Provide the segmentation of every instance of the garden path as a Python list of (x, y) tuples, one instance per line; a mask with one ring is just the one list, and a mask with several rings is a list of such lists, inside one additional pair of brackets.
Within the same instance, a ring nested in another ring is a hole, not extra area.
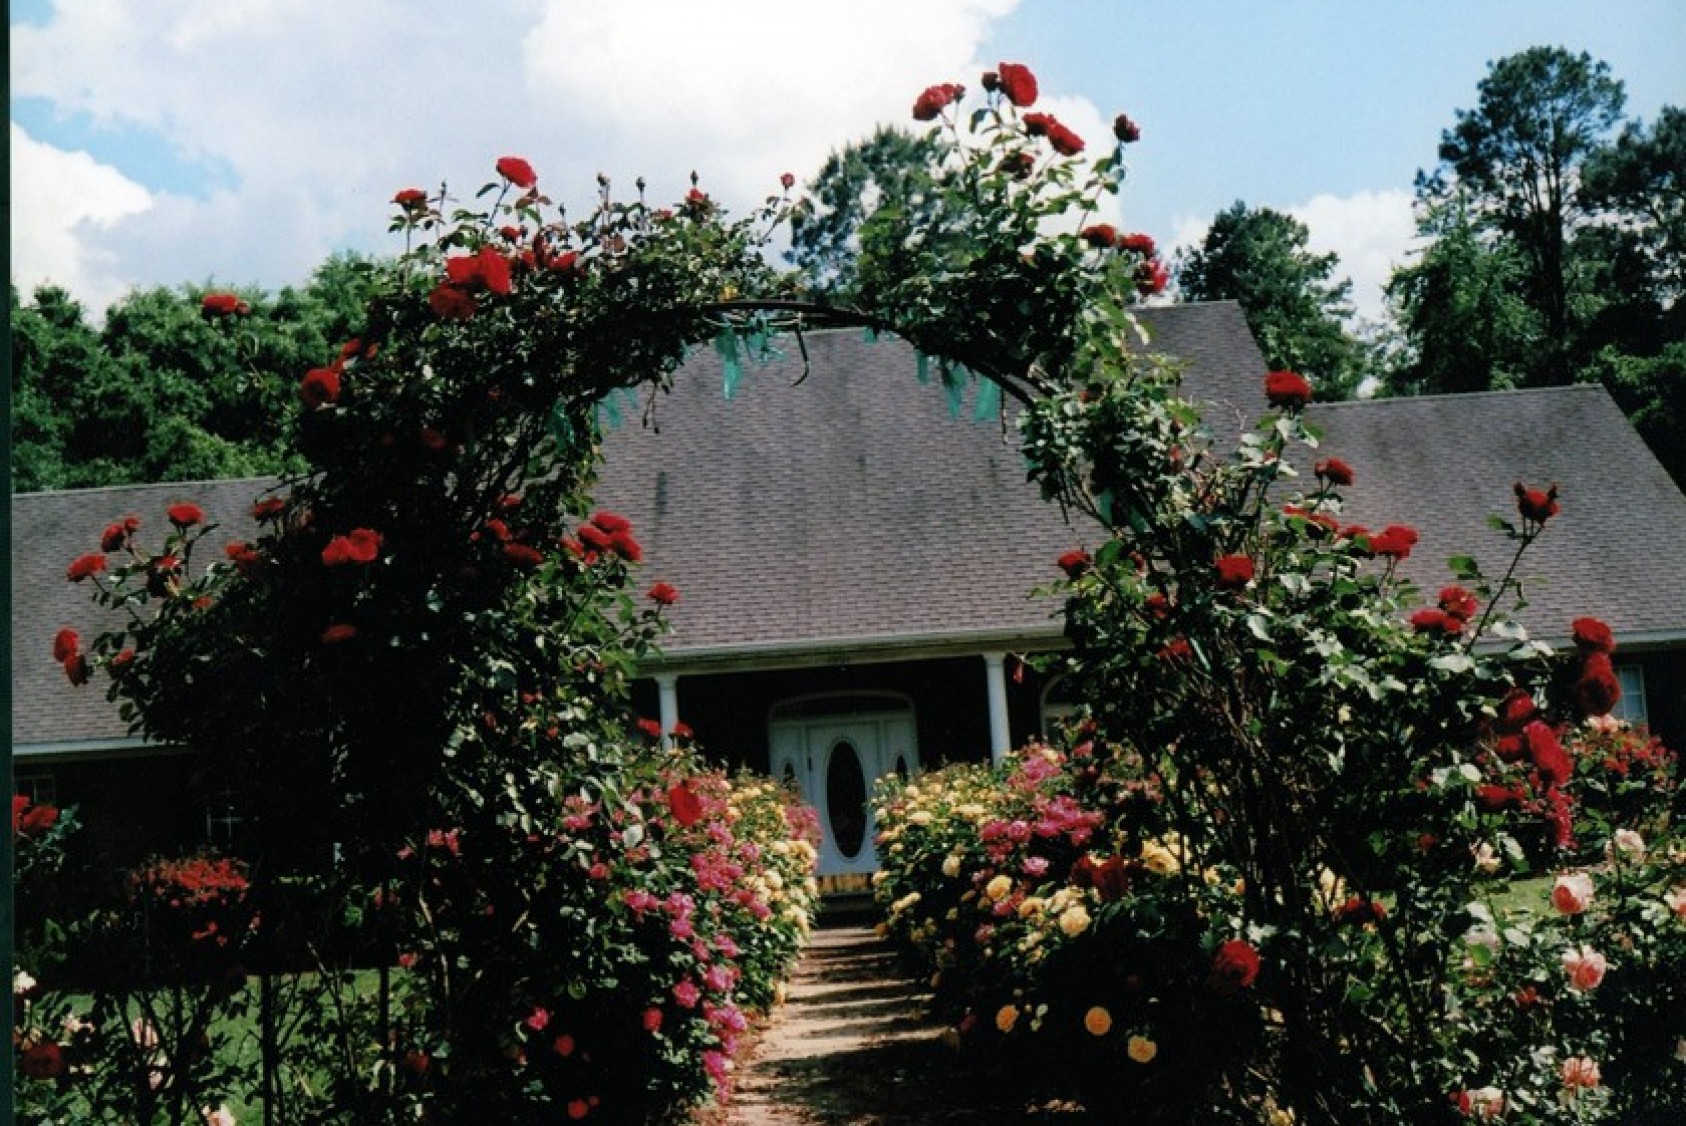
[(919, 1124), (1074, 1123), (1086, 1120), (1082, 1113), (1005, 1104), (990, 1097), (981, 1082), (941, 1040), (942, 1025), (925, 1014), (926, 992), (905, 977), (889, 945), (863, 925), (832, 925), (817, 929), (792, 978), (785, 1003), (777, 1009), (746, 1060), (740, 1060), (734, 1099), (708, 1126), (915, 1126)]

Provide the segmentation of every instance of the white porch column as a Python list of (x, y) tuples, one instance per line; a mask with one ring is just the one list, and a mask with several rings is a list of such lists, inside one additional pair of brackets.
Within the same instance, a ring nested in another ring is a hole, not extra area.
[(654, 676), (659, 696), (659, 718), (662, 734), (663, 747), (672, 746), (672, 731), (679, 721), (677, 689), (677, 675), (672, 673), (659, 673)]
[(992, 652), (983, 654), (986, 670), (992, 763), (999, 764), (1011, 748), (1005, 675), (1004, 668), (1005, 653)]

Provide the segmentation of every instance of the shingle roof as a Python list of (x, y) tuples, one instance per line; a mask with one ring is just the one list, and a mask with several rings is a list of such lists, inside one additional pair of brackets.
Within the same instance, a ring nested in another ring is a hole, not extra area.
[(1540, 488), (1558, 482), (1562, 509), (1525, 556), (1520, 570), (1529, 604), (1521, 619), (1536, 636), (1566, 638), (1572, 618), (1588, 614), (1605, 619), (1625, 646), (1652, 640), (1686, 640), (1686, 498), (1599, 385), (1329, 404), (1312, 408), (1308, 417), (1324, 431), (1321, 454), (1340, 456), (1356, 470), (1345, 519), (1377, 529), (1389, 522), (1412, 524), (1422, 536), (1405, 569), (1431, 596), (1451, 578), (1445, 562), (1452, 554), (1472, 554), (1495, 580), (1511, 559), (1512, 544), (1485, 523), (1493, 514), (1517, 523), (1514, 482)]
[(196, 568), (221, 557), (222, 543), (251, 537), (255, 529), (248, 513), (253, 502), (272, 482), (268, 478), (45, 492), (12, 497), (11, 577), (14, 591), (11, 614), (13, 748), (92, 741), (106, 743), (124, 740), (128, 729), (106, 697), (103, 676), (81, 688), (72, 687), (50, 653), (54, 633), (65, 625), (77, 630), (85, 642), (112, 624), (111, 615), (93, 604), (87, 581), (78, 585), (66, 581), (65, 567), (76, 557), (97, 549), (102, 528), (132, 513), (142, 519), (141, 542), (158, 545), (167, 526), (165, 508), (179, 501), (190, 500), (204, 509), (208, 523), (220, 525), (204, 542)]
[[(1066, 547), (1098, 540), (1097, 529), (1070, 525), (1027, 484), (1021, 456), (996, 423), (972, 421), (970, 395), (960, 418), (951, 418), (942, 387), (917, 383), (915, 357), (904, 344), (840, 330), (809, 335), (812, 374), (796, 387), (802, 363), (788, 340), (783, 361), (747, 369), (732, 401), (724, 400), (720, 359), (701, 353), (677, 374), (673, 395), (657, 403), (658, 431), (631, 420), (606, 434), (600, 502), (631, 517), (647, 555), (643, 581), (666, 580), (682, 591), (665, 648), (677, 666), (725, 654), (824, 653), (828, 660), (895, 643), (997, 645), (1057, 637), (1058, 602), (1028, 593), (1058, 576), (1052, 562)], [(1512, 481), (1561, 484), (1563, 507), (1523, 568), (1550, 581), (1530, 584), (1527, 621), (1536, 634), (1561, 637), (1576, 614), (1603, 616), (1625, 641), (1686, 639), (1686, 501), (1601, 388), (1583, 387), (1314, 406), (1310, 416), (1326, 433), (1321, 451), (1350, 461), (1358, 475), (1345, 518), (1375, 527), (1394, 521), (1418, 526), (1422, 539), (1406, 570), (1431, 592), (1447, 581), (1446, 557), (1469, 552), (1495, 572), (1509, 556), (1485, 518), (1514, 513)], [(249, 535), (248, 507), (269, 481), (250, 480), (29, 494), (13, 497), (13, 738), (19, 746), (120, 739), (126, 730), (97, 686), (73, 690), (48, 654), (52, 635), (62, 624), (93, 633), (101, 622), (84, 589), (63, 579), (67, 561), (92, 547), (103, 524), (134, 512), (158, 529), (168, 503), (192, 498), (235, 539)], [(1146, 310), (1153, 349), (1188, 360), (1187, 391), (1225, 433), (1263, 413), (1262, 359), (1233, 302)]]

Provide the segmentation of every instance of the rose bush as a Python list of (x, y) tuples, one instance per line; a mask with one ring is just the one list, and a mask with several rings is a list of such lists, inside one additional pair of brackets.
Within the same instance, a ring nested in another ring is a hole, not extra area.
[[(53, 652), (74, 684), (102, 675), (137, 734), (212, 751), (208, 784), (242, 795), (251, 879), (239, 906), (263, 922), (251, 936), (204, 904), (159, 942), (159, 951), (234, 949), (260, 978), (261, 1080), (251, 1084), (276, 1120), (519, 1119), (542, 1113), (620, 1121), (666, 1118), (728, 1082), (730, 1053), (748, 1015), (769, 1005), (814, 909), (805, 826), (768, 787), (722, 780), (691, 755), (666, 753), (631, 722), (626, 685), (680, 593), (660, 582), (639, 598), (633, 579), (643, 552), (627, 520), (589, 505), (598, 412), (609, 394), (664, 381), (692, 343), (721, 332), (706, 309), (737, 291), (774, 289), (757, 249), (781, 199), (750, 220), (728, 220), (696, 187), (672, 210), (604, 196), (588, 221), (567, 224), (541, 193), (531, 164), (505, 156), (483, 211), (401, 191), (393, 224), (413, 245), (379, 277), (365, 331), (301, 376), (292, 440), (309, 469), (254, 501), (255, 536), (227, 541), (192, 500), (118, 519), (66, 573), (114, 613), (114, 627), (89, 640), (61, 634)], [(157, 866), (134, 886), (147, 905), (189, 870)], [(280, 987), (278, 973), (315, 968), (318, 996)], [(154, 1020), (166, 1089), (183, 1057)], [(185, 1094), (164, 1110), (135, 1109), (136, 1120), (180, 1120)], [(373, 963), (380, 975), (372, 996), (352, 971)], [(219, 331), (242, 332), (239, 318), (217, 317)]]

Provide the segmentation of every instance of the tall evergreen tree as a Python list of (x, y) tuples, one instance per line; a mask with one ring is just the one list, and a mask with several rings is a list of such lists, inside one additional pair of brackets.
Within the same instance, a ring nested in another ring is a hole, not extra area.
[(1477, 108), (1458, 111), (1455, 126), (1443, 133), (1438, 152), (1442, 165), (1432, 177), (1419, 177), (1419, 196), (1438, 196), (1456, 184), (1477, 222), (1505, 235), (1528, 264), (1521, 292), (1540, 318), (1544, 333), (1536, 364), (1523, 378), (1527, 384), (1568, 383), (1573, 376), (1575, 335), (1580, 328), (1571, 258), (1572, 240), (1596, 216), (1584, 186), (1583, 172), (1589, 158), (1608, 142), (1626, 104), (1624, 89), (1604, 62), (1557, 47), (1534, 47), (1490, 64), (1478, 87)]
[(1292, 368), (1316, 381), (1320, 399), (1348, 398), (1359, 379), (1359, 348), (1342, 323), (1351, 313), (1349, 280), (1330, 280), (1339, 260), (1335, 254), (1314, 254), (1307, 249), (1309, 232), (1305, 225), (1289, 215), (1267, 208), (1253, 209), (1239, 201), (1217, 215), (1198, 249), (1179, 251), (1174, 265), (1181, 295), (1192, 300), (1236, 300), (1242, 307), (1249, 326), (1272, 368)]

